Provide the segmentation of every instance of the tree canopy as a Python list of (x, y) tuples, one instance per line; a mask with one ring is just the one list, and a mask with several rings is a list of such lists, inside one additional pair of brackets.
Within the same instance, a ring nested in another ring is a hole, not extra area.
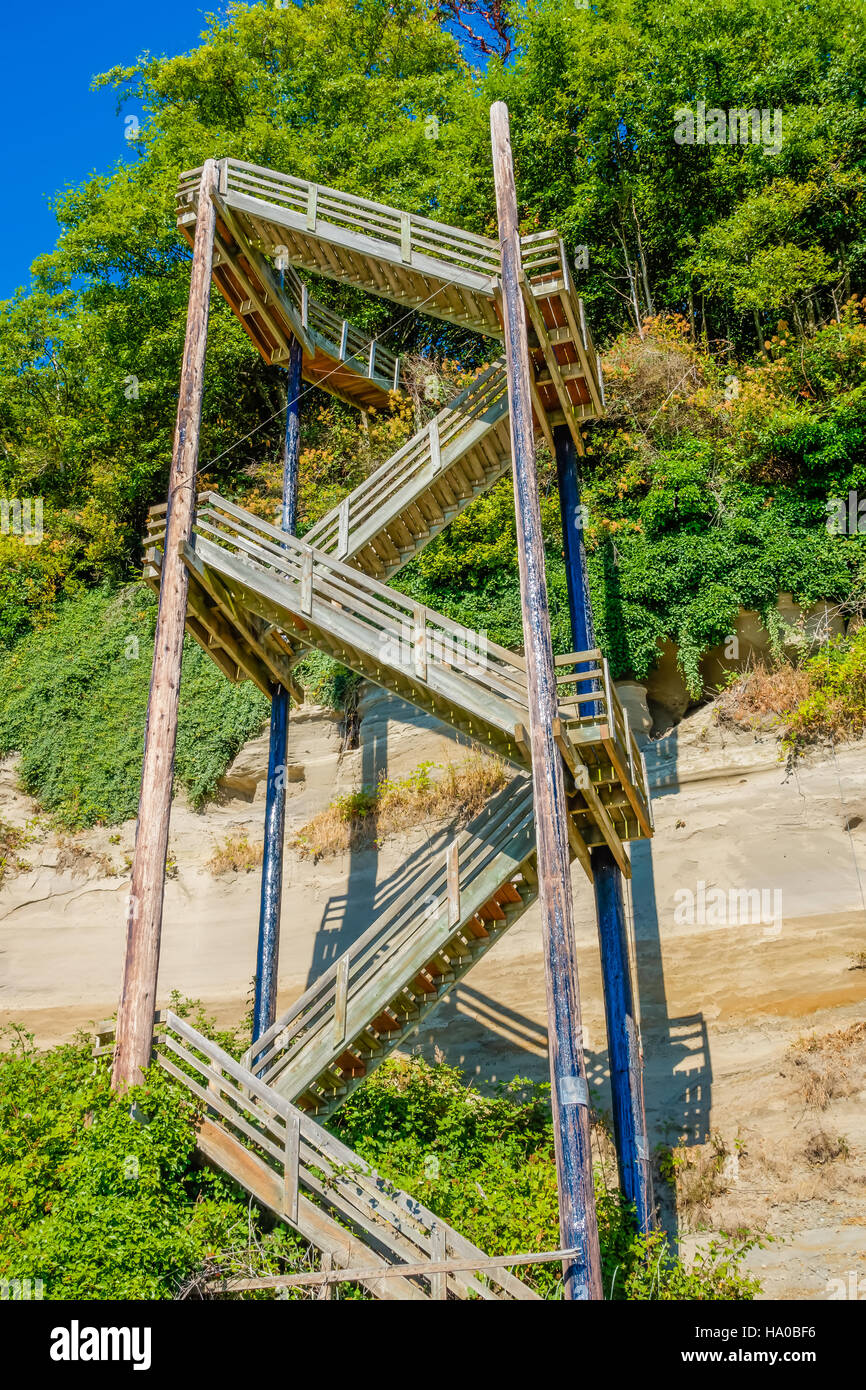
[[(827, 551), (822, 505), (828, 486), (855, 487), (862, 478), (861, 334), (856, 298), (864, 289), (865, 0), (589, 0), (484, 5), (473, 0), (309, 0), (285, 6), (235, 4), (208, 22), (198, 47), (183, 55), (143, 58), (95, 79), (142, 113), (136, 157), (57, 195), (58, 241), (34, 262), (32, 283), (0, 308), (0, 494), (45, 499), (45, 538), (39, 546), (13, 535), (0, 535), (0, 647), (47, 620), (62, 597), (133, 574), (145, 508), (165, 494), (185, 321), (189, 252), (174, 228), (177, 175), (211, 156), (232, 156), (316, 180), (485, 233), (495, 230), (488, 120), (490, 101), (505, 98), (511, 111), (522, 227), (561, 231), (596, 337), (621, 366), (623, 334), (668, 353), (665, 324), (677, 324), (685, 374), (672, 403), (615, 392), (618, 413), (591, 431), (584, 479), (595, 508), (588, 536), (599, 607), (620, 672), (646, 673), (662, 635), (689, 646), (693, 688), (699, 654), (740, 603), (764, 602), (774, 585), (843, 598), (859, 583), (859, 538), (839, 537), (818, 567), (802, 557)], [(273, 479), (280, 441), (281, 373), (262, 363), (224, 304), (213, 297), (201, 462), (212, 485), (255, 502)], [(464, 534), (445, 535), (406, 581), (468, 616), (485, 573), (497, 597), (498, 635), (514, 638), (514, 575), (505, 491), (478, 508), (480, 546), (489, 523), (500, 537), (481, 566)], [(358, 468), (386, 457), (406, 421), (379, 430), (380, 457), (349, 411), (319, 397), (305, 417), (306, 521), (357, 480)], [(474, 366), (491, 346), (350, 290), (323, 284), (316, 291), (378, 333), (393, 330), (400, 347)], [(755, 547), (733, 565), (725, 524), (750, 525), (769, 508), (773, 521), (758, 587), (749, 578)], [(695, 537), (686, 497), (710, 487), (725, 495)], [(803, 377), (803, 353), (842, 363), (834, 391)], [(757, 374), (747, 408), (727, 400), (725, 378), (742, 379), (749, 363)], [(555, 517), (548, 529), (554, 599), (559, 590)], [(621, 602), (606, 604), (600, 587), (616, 570)], [(697, 113), (695, 140), (680, 140), (684, 111)], [(714, 396), (706, 408), (673, 408), (696, 392)], [(660, 580), (654, 600), (637, 572)], [(635, 515), (619, 516), (628, 492)]]

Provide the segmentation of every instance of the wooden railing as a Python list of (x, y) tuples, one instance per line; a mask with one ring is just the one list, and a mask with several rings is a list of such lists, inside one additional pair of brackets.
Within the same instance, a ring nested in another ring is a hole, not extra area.
[[(229, 550), (247, 570), (267, 574), (280, 583), (279, 599), (301, 618), (307, 618), (360, 647), (383, 666), (401, 670), (428, 684), (432, 681), (444, 696), (453, 695), (455, 705), (510, 734), (518, 722), (526, 723), (526, 681), (524, 659), (488, 639), (484, 632), (475, 632), (295, 538), (214, 493), (204, 494), (195, 522), (196, 549), (206, 561)], [(150, 545), (161, 543), (158, 530), (149, 534)]]
[(490, 429), (507, 415), (508, 407), (504, 363), (498, 361), (489, 367), (446, 408), (367, 478), (341, 503), (312, 527), (304, 539), (318, 549), (342, 559), (355, 553), (377, 533), (444, 470), (457, 461)]
[[(478, 1256), (485, 1259), (480, 1251), (416, 1200), (381, 1178), (367, 1162), (171, 1011), (161, 1014), (161, 1026), (155, 1039), (157, 1063), (200, 1103), (206, 1121), (228, 1133), (236, 1148), (236, 1159), (225, 1166), (256, 1196), (314, 1242), (321, 1233), (321, 1213), (329, 1213), (345, 1230), (345, 1254), (335, 1262), (349, 1264), (357, 1249), (353, 1231), (387, 1264)], [(505, 1269), (495, 1269), (477, 1277), (471, 1272), (430, 1275), (415, 1282), (415, 1288), (440, 1296), (533, 1299), (539, 1297)], [(327, 1229), (331, 1238), (341, 1232), (332, 1225)], [(363, 1282), (376, 1289), (374, 1274)]]
[(308, 289), (292, 266), (286, 266), (282, 273), (284, 277), (283, 290), (295, 310), (302, 329), (317, 338), (328, 355), (342, 361), (360, 374), (378, 381), (387, 389), (397, 390), (400, 383), (400, 359), (349, 321), (342, 318), (309, 294)]
[[(205, 562), (219, 565), (226, 552), (242, 567), (236, 572), (267, 575), (280, 585), (273, 595), (295, 615), (336, 635), (386, 668), (397, 670), (426, 685), (479, 722), (479, 728), (492, 727), (519, 743), (529, 723), (525, 665), (523, 658), (372, 578), (273, 526), (213, 492), (201, 494), (195, 525), (196, 550)], [(557, 658), (561, 686), (560, 721), (565, 737), (575, 749), (605, 741), (623, 780), (630, 777), (647, 809), (649, 804), (643, 760), (628, 727), (628, 721), (611, 680), (608, 663), (598, 649)], [(145, 543), (151, 548), (164, 540), (164, 510), (160, 508), (153, 517)], [(585, 692), (589, 681), (600, 685), (589, 694), (570, 693), (578, 681)], [(595, 663), (589, 670), (574, 674), (575, 664)], [(300, 631), (299, 638), (306, 645), (316, 645)]]
[[(398, 252), (401, 261), (411, 265), (415, 256), (484, 277), (489, 295), (495, 294), (500, 273), (500, 249), (497, 241), (420, 215), (402, 211), (376, 201), (228, 157), (220, 161), (220, 195), (233, 193), (281, 207), (297, 219), (299, 230), (314, 235), (326, 235), (329, 228), (363, 240), (373, 252), (378, 244)], [(561, 239), (556, 231), (550, 230), (521, 237), (524, 270), (534, 287), (548, 280), (563, 279)], [(184, 212), (197, 196), (201, 170), (195, 169), (181, 174), (177, 194), (179, 211)]]
[[(377, 244), (397, 251), (401, 260), (409, 265), (416, 259), (441, 262), (446, 266), (473, 273), (487, 282), (498, 280), (500, 262), (498, 242), (422, 216), (401, 211), (365, 198), (234, 159), (225, 159), (221, 163), (220, 193), (233, 193), (279, 206), (297, 219), (300, 230), (325, 236), (329, 227), (375, 249)], [(178, 198), (181, 211), (196, 198), (201, 170), (193, 170), (181, 175)]]
[(563, 267), (564, 255), (563, 244), (558, 232), (554, 230), (549, 230), (521, 237), (522, 259), (523, 269), (535, 292), (540, 293), (553, 282), (553, 284), (564, 283), (564, 271)]
[(644, 757), (630, 728), (628, 714), (622, 705), (611, 679), (609, 665), (598, 648), (585, 652), (565, 654), (555, 658), (560, 716), (572, 739), (581, 743), (588, 735), (593, 742), (598, 736), (599, 726), (606, 726), (605, 744), (611, 746), (622, 770), (627, 772), (628, 781), (637, 794), (650, 826), (652, 822), (651, 801)]
[(347, 1046), (387, 1003), (401, 985), (412, 979), (461, 924), (471, 919), (503, 884), (513, 878), (535, 844), (531, 785), (522, 775), (497, 797), (491, 806), (433, 862), (414, 874), (401, 895), (258, 1040), (244, 1060), (271, 1085), (283, 1074), (291, 1074), (292, 1094), (299, 1095), (341, 1045)]

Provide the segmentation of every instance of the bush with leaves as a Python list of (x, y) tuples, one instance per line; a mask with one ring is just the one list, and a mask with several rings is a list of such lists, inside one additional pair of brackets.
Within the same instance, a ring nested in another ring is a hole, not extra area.
[[(71, 827), (120, 821), (136, 815), (156, 613), (154, 597), (141, 586), (129, 586), (119, 591), (105, 587), (66, 602), (47, 629), (26, 635), (0, 662), (0, 753), (19, 752), (22, 785), (64, 824)], [(185, 640), (176, 767), (176, 777), (196, 806), (213, 794), (224, 771), (245, 741), (259, 732), (268, 714), (267, 700), (249, 683), (232, 687), (193, 641)]]
[[(388, 1178), (411, 1193), (491, 1255), (556, 1249), (559, 1241), (556, 1177), (548, 1087), (517, 1078), (490, 1097), (466, 1086), (459, 1070), (442, 1064), (431, 1066), (418, 1058), (392, 1059), (383, 1064), (347, 1099), (332, 1123), (340, 1137)], [(689, 1268), (674, 1256), (663, 1234), (638, 1235), (631, 1210), (624, 1204), (617, 1189), (608, 1187), (600, 1169), (595, 1178), (605, 1297), (637, 1299), (751, 1299), (759, 1286), (738, 1270), (749, 1241), (715, 1242)], [(561, 1297), (561, 1269), (553, 1262), (516, 1271), (547, 1298)]]

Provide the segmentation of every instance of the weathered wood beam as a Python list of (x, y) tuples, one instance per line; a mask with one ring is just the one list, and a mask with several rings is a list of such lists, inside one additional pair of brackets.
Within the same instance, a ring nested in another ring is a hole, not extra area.
[(507, 364), (514, 482), (536, 828), (536, 841), (548, 1009), (552, 1104), (558, 1179), (561, 1245), (580, 1253), (564, 1262), (564, 1288), (566, 1299), (601, 1299), (603, 1295), (590, 1144), (588, 1086), (583, 1055), (575, 949), (567, 810), (562, 760), (554, 739), (553, 722), (557, 715), (555, 669), (551, 643), (531, 408), (530, 367), (525, 311), (521, 288), (523, 276), (507, 106), (497, 101), (490, 113), (501, 261), (501, 288)]
[(145, 736), (141, 790), (130, 888), (126, 948), (118, 1016), (118, 1030), (112, 1084), (119, 1091), (140, 1083), (150, 1059), (159, 964), (165, 873), (177, 732), (178, 706), (189, 575), (180, 552), (180, 545), (191, 538), (193, 528), (212, 264), (216, 211), (210, 197), (217, 184), (217, 163), (208, 159), (202, 170), (178, 410), (169, 483), (166, 546), (162, 574)]

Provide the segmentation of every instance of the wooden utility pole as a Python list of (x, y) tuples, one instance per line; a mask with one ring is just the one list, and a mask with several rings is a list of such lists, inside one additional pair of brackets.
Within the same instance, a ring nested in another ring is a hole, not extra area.
[(548, 608), (531, 405), (528, 337), (521, 287), (523, 274), (507, 106), (499, 101), (492, 106), (490, 116), (500, 244), (503, 322), (505, 337), (519, 565), (529, 713), (537, 855), (547, 995), (552, 1104), (558, 1181), (561, 1246), (580, 1252), (563, 1263), (565, 1298), (586, 1300), (603, 1298), (598, 1234), (593, 1187), (587, 1081), (582, 1048), (564, 776), (553, 732), (558, 711)]
[(142, 777), (128, 909), (126, 952), (117, 1024), (117, 1036), (112, 1083), (117, 1091), (139, 1083), (150, 1060), (159, 962), (165, 873), (177, 731), (178, 706), (189, 575), (180, 554), (181, 544), (192, 538), (216, 210), (211, 195), (217, 191), (217, 164), (209, 159), (203, 167), (199, 190), (184, 353), (169, 486), (165, 541), (151, 680), (145, 731)]

